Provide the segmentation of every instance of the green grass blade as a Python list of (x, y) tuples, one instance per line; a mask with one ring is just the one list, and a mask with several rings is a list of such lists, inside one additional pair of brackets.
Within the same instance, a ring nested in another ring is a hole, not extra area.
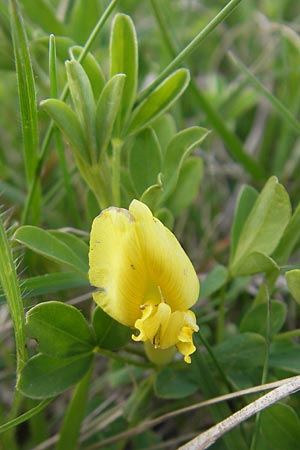
[(286, 263), (292, 252), (300, 237), (300, 204), (299, 204), (293, 214), (290, 220), (277, 247), (274, 252), (273, 257), (282, 264)]
[(166, 78), (176, 69), (181, 65), (186, 58), (192, 54), (209, 34), (223, 21), (224, 21), (239, 4), (243, 0), (230, 0), (227, 4), (208, 24), (205, 28), (198, 33), (192, 40), (172, 61), (160, 74), (154, 81), (151, 85), (139, 94), (137, 101), (139, 103), (143, 100)]
[(10, 0), (11, 14), (11, 27), (13, 42), (16, 70), (20, 105), (22, 132), (23, 136), (23, 147), (26, 175), (28, 185), (32, 182), (34, 177), (38, 159), (38, 135), (37, 112), (37, 104), (34, 77), (30, 57), (26, 34), (22, 18), (16, 0)]
[[(211, 376), (211, 369), (208, 364), (201, 351), (197, 351), (193, 356), (194, 363), (197, 368), (197, 373), (199, 386), (203, 393), (204, 397), (211, 398), (220, 395), (220, 383), (216, 381), (214, 377)], [(235, 449), (246, 450), (247, 447), (241, 430), (237, 426), (234, 430), (223, 437), (222, 448), (228, 450)], [(216, 423), (220, 421), (231, 414), (231, 409), (228, 403), (225, 403), (214, 405), (209, 409)], [(201, 342), (198, 335), (195, 340), (198, 347)]]
[(100, 31), (101, 31), (104, 25), (111, 14), (113, 10), (119, 1), (120, 0), (111, 0), (111, 1), (97, 22), (90, 35), (86, 42), (80, 55), (78, 59), (80, 63), (84, 60), (87, 55)]
[(0, 280), (4, 294), (5, 294), (9, 310), (11, 315), (14, 328), (17, 360), (17, 375), (18, 377), (27, 359), (27, 355), (25, 331), (24, 315), (20, 287), (18, 282), (16, 270), (9, 241), (7, 236), (1, 216), (0, 217)]
[(28, 420), (33, 417), (45, 408), (53, 399), (48, 399), (41, 401), (39, 404), (27, 411), (21, 415), (0, 426), (0, 434), (1, 434), (11, 429)]
[(67, 448), (71, 448), (75, 450), (78, 446), (78, 440), (80, 432), (80, 426), (85, 414), (85, 409), (87, 402), (91, 379), (92, 370), (92, 366), (76, 387), (75, 391), (72, 398), (67, 410), (63, 424), (61, 430), (59, 440), (54, 450), (64, 450)]
[[(229, 154), (244, 167), (245, 171), (249, 173), (255, 179), (265, 179), (264, 172), (259, 164), (247, 154), (239, 139), (225, 124), (224, 120), (211, 103), (205, 96), (193, 80), (190, 82), (190, 89), (194, 99), (195, 99), (206, 114), (209, 122), (222, 139)], [(165, 44), (171, 56), (176, 58), (177, 49), (161, 9), (160, 3), (156, 0), (152, 0), (153, 10), (161, 32)], [(229, 14), (228, 9), (227, 12)]]
[(194, 82), (191, 82), (190, 88), (199, 105), (203, 109), (207, 116), (209, 122), (225, 143), (227, 152), (231, 155), (233, 159), (240, 163), (243, 167), (253, 178), (257, 180), (266, 178), (264, 172), (261, 166), (250, 156), (246, 152), (239, 138), (228, 128), (223, 119), (211, 103), (199, 89)]
[(291, 127), (300, 135), (300, 123), (296, 120), (294, 116), (287, 107), (266, 88), (248, 69), (237, 57), (230, 52), (229, 54), (231, 59), (234, 63), (239, 69), (247, 78), (251, 83), (259, 92), (265, 96), (265, 97), (279, 114), (286, 123)]

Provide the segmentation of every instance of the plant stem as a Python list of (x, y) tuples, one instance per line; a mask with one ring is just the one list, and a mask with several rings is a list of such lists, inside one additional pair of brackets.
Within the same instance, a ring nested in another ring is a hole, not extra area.
[(277, 335), (273, 338), (275, 342), (278, 341), (286, 340), (287, 339), (289, 340), (294, 338), (298, 338), (300, 335), (300, 329), (294, 329), (296, 330), (292, 330), (284, 332), (283, 332)]
[(0, 217), (0, 283), (4, 292), (10, 313), (13, 321), (16, 345), (17, 363), (17, 377), (18, 377), (28, 357), (27, 353), (26, 344), (25, 327), (23, 306), (20, 287), (18, 281), (16, 270), (9, 241), (3, 223), (1, 215)]
[(83, 177), (88, 185), (92, 190), (98, 202), (99, 206), (101, 210), (111, 205), (111, 193), (106, 189), (110, 187), (110, 177), (107, 172), (107, 163), (103, 157), (100, 164), (86, 166), (86, 167), (81, 166), (80, 170)]
[[(199, 388), (203, 392), (204, 398), (212, 398), (220, 395), (220, 383), (211, 375), (211, 367), (208, 365), (207, 360), (202, 353), (198, 345), (196, 343), (197, 351), (193, 356), (194, 363), (197, 367), (198, 371), (197, 375), (198, 379)], [(237, 428), (234, 432), (224, 437), (224, 440), (222, 448), (230, 450), (234, 449), (245, 450), (247, 449), (246, 443), (242, 434), (241, 430)], [(211, 406), (210, 410), (214, 420), (218, 422), (229, 416), (232, 412), (229, 404), (223, 403), (225, 404), (217, 404)], [(195, 341), (200, 338), (196, 334)]]
[(217, 332), (217, 343), (223, 342), (224, 338), (224, 334), (225, 314), (225, 301), (226, 283), (222, 288), (220, 292), (220, 300), (218, 312)]
[(227, 386), (230, 392), (234, 390), (235, 388), (230, 381), (227, 376), (217, 359), (212, 348), (202, 333), (199, 329), (198, 334), (200, 339), (202, 343), (206, 349), (214, 364), (220, 376), (223, 380)]
[[(271, 312), (270, 308), (271, 308), (269, 291), (268, 286), (266, 286), (267, 298), (267, 315), (266, 320), (267, 324), (266, 328), (265, 347), (265, 357), (262, 375), (261, 384), (265, 384), (267, 379), (268, 372), (269, 366), (269, 358), (270, 336), (270, 318)], [(256, 416), (254, 433), (252, 437), (250, 450), (256, 450), (259, 436), (261, 416), (260, 411)]]
[(113, 10), (119, 1), (120, 0), (111, 0), (111, 1), (95, 26), (85, 44), (82, 50), (78, 59), (79, 63), (83, 61), (87, 55), (97, 36), (103, 27)]
[(150, 363), (145, 362), (145, 363), (129, 358), (124, 357), (115, 352), (97, 347), (96, 347), (94, 351), (99, 354), (107, 358), (113, 359), (120, 362), (138, 367), (144, 368), (147, 369), (151, 368), (155, 368), (155, 366)]

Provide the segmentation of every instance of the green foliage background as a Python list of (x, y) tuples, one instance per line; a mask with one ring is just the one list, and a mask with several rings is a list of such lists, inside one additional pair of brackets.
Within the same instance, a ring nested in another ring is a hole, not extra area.
[[(297, 0), (237, 0), (225, 1), (163, 0), (136, 1), (130, 0), (0, 0), (0, 185), (2, 210), (0, 233), (0, 323), (1, 330), (0, 379), (0, 441), (2, 449), (137, 449), (176, 448), (257, 398), (248, 394), (201, 409), (201, 401), (300, 374), (299, 322), (300, 278), (299, 242), (300, 234), (299, 144), (300, 72), (300, 10)], [(127, 208), (133, 197), (142, 200), (174, 232), (192, 260), (201, 281), (200, 299), (194, 308), (200, 329), (195, 339), (197, 350), (188, 366), (177, 358), (167, 366), (156, 366), (147, 360), (143, 346), (130, 342), (131, 331), (115, 322), (93, 303), (88, 278), (88, 243), (91, 221), (103, 208), (113, 205)], [(299, 398), (295, 395), (273, 406), (233, 430), (211, 447), (215, 449), (296, 450), (299, 445)], [(199, 403), (192, 414), (183, 408)]]

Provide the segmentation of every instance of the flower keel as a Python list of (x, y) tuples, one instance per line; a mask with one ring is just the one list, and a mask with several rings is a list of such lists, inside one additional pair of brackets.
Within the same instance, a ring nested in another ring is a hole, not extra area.
[(158, 305), (144, 305), (141, 307), (142, 311), (142, 317), (135, 322), (135, 327), (140, 333), (138, 336), (132, 335), (133, 340), (145, 342), (149, 340), (157, 349), (166, 349), (175, 346), (183, 354), (185, 362), (190, 363), (191, 359), (189, 355), (193, 353), (196, 349), (194, 345), (192, 336), (194, 331), (198, 331), (198, 327), (196, 321), (194, 313), (190, 311), (176, 311), (172, 313), (170, 306), (165, 303), (161, 303)]

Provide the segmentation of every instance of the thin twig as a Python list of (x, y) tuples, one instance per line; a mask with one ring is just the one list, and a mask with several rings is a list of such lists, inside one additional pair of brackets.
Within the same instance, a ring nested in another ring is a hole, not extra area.
[(180, 450), (205, 450), (215, 443), (219, 438), (232, 429), (252, 416), (282, 399), (300, 390), (300, 376), (291, 377), (290, 381), (275, 389), (235, 413), (203, 433), (202, 433), (192, 440), (180, 447)]

